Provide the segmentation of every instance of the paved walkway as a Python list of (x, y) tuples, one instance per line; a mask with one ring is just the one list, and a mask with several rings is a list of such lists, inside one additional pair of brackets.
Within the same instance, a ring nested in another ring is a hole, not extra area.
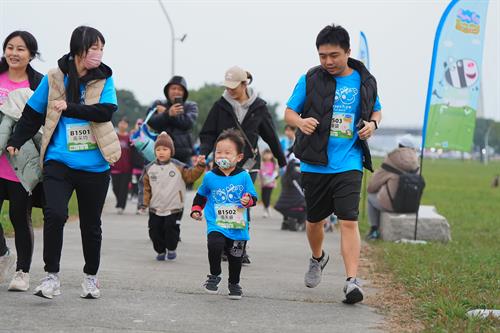
[[(186, 214), (182, 222), (181, 241), (178, 250), (178, 259), (174, 262), (157, 262), (147, 232), (147, 216), (135, 216), (131, 202), (122, 216), (114, 214), (114, 199), (110, 196), (103, 217), (103, 243), (100, 276), (102, 296), (99, 300), (80, 299), (79, 295), (82, 278), (83, 258), (77, 220), (66, 225), (61, 267), (62, 295), (51, 301), (33, 296), (32, 292), (22, 293), (7, 292), (7, 281), (0, 285), (0, 332), (116, 332), (120, 331), (139, 332), (323, 332), (378, 332), (384, 319), (366, 305), (347, 306), (342, 303), (343, 266), (339, 253), (339, 236), (337, 232), (327, 234), (325, 242), (331, 257), (320, 285), (313, 289), (305, 288), (303, 279), (308, 263), (309, 250), (304, 232), (280, 231), (280, 215), (275, 211), (271, 219), (263, 219), (261, 207), (255, 208), (249, 248), (252, 264), (242, 269), (243, 299), (239, 301), (229, 300), (226, 295), (227, 264), (223, 262), (224, 281), (219, 295), (206, 295), (201, 286), (208, 272), (208, 264), (204, 223), (191, 220)], [(35, 234), (36, 245), (31, 276), (31, 291), (44, 276), (42, 257), (42, 232), (38, 229)], [(13, 239), (8, 244), (13, 248)]]

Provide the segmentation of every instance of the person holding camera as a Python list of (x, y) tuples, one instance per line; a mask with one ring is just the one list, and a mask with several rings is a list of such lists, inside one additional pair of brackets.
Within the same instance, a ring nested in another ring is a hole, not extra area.
[(156, 108), (155, 114), (148, 120), (148, 125), (154, 130), (159, 133), (163, 131), (167, 132), (173, 140), (176, 148), (174, 158), (188, 165), (191, 165), (191, 158), (193, 154), (193, 141), (190, 132), (198, 116), (198, 107), (195, 102), (187, 100), (188, 96), (187, 84), (185, 78), (181, 76), (173, 76), (164, 88), (164, 93), (167, 100), (154, 102), (148, 112)]

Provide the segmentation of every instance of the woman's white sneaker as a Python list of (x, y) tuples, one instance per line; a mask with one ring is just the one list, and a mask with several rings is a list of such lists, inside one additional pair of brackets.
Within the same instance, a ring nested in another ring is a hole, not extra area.
[(8, 290), (11, 291), (27, 291), (29, 288), (29, 283), (30, 279), (29, 277), (29, 273), (26, 273), (21, 270), (20, 270), (15, 273), (15, 274), (9, 285)]
[(7, 249), (7, 251), (4, 255), (0, 256), (0, 283), (3, 282), (4, 278), (9, 274), (14, 271), (13, 266), (15, 265), (16, 261), (16, 256)]
[(96, 299), (100, 297), (99, 283), (96, 275), (84, 275), (84, 280), (82, 284), (82, 292), (80, 296), (83, 298), (92, 299)]
[(48, 273), (46, 277), (41, 280), (41, 284), (35, 288), (34, 294), (37, 296), (46, 298), (51, 299), (55, 296), (61, 295), (60, 285), (60, 281), (58, 275), (54, 273)]

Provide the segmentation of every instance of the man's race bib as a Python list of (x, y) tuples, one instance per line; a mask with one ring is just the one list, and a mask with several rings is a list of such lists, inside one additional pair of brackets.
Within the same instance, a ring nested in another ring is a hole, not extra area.
[(93, 150), (98, 148), (95, 138), (92, 132), (89, 124), (81, 123), (75, 124), (66, 124), (67, 136), (67, 144), (68, 150), (73, 152), (78, 151), (84, 151)]
[(354, 131), (354, 115), (350, 113), (333, 113), (332, 119), (331, 123), (330, 136), (334, 138), (341, 138), (352, 139)]
[(228, 229), (245, 229), (246, 225), (246, 222), (244, 218), (244, 208), (238, 206), (238, 204), (215, 204), (216, 220), (216, 225), (223, 228)]

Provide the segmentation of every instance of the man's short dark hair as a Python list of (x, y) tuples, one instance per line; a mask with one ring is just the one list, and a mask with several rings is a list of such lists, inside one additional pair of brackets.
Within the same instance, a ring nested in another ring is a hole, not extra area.
[(296, 131), (297, 128), (291, 125), (287, 124), (286, 124), (284, 128), (284, 130), (291, 129), (289, 130)]
[(215, 146), (221, 141), (224, 140), (229, 140), (233, 142), (236, 146), (237, 150), (238, 155), (239, 154), (243, 153), (245, 145), (245, 141), (240, 131), (235, 129), (230, 128), (232, 129), (227, 129), (222, 132), (218, 137), (216, 141)]
[(341, 47), (346, 53), (350, 48), (350, 39), (349, 34), (346, 29), (339, 25), (332, 24), (327, 26), (320, 31), (317, 37), (316, 42), (316, 46), (318, 50), (321, 45), (329, 44)]

